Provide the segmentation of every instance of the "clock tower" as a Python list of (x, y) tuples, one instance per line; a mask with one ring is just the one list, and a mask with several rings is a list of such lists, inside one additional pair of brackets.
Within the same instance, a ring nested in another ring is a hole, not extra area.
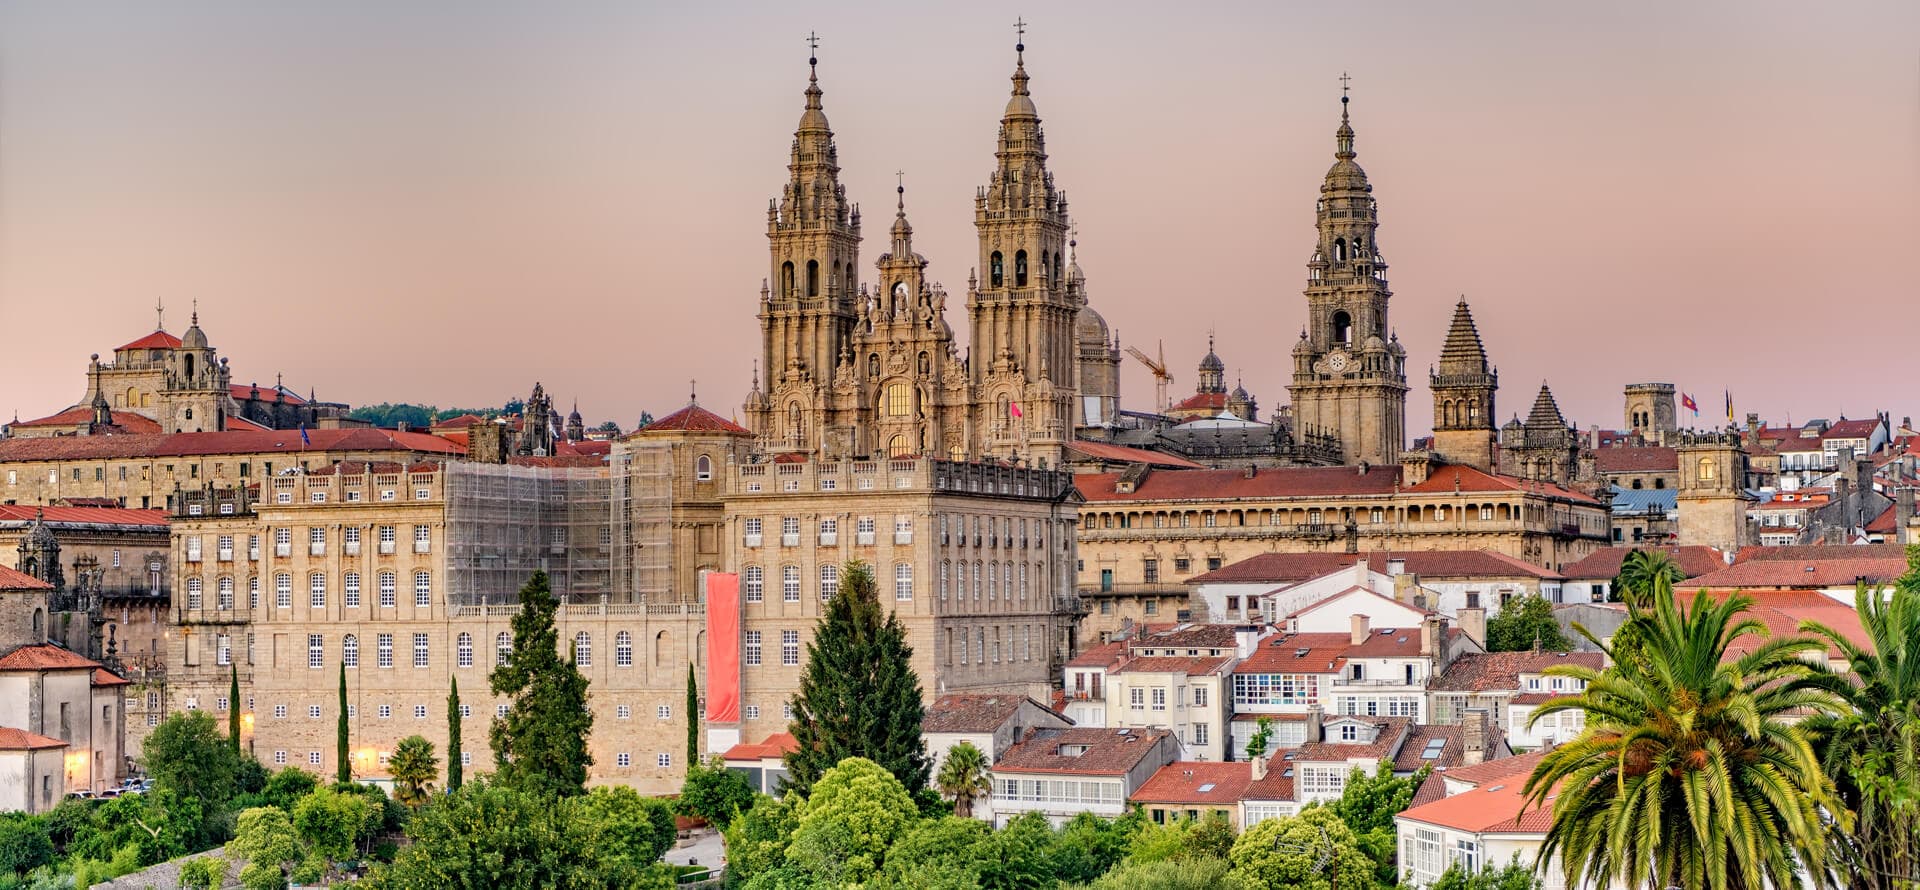
[(1336, 162), (1327, 172), (1316, 207), (1317, 245), (1310, 260), (1306, 291), (1308, 321), (1293, 352), (1295, 368), (1290, 390), (1296, 434), (1324, 433), (1336, 437), (1345, 463), (1391, 464), (1404, 446), (1406, 380), (1404, 368), (1405, 353), (1388, 323), (1389, 288), (1385, 274), (1387, 267), (1376, 242), (1377, 206), (1364, 170), (1355, 162), (1354, 135), (1347, 113), (1348, 96), (1342, 95), (1342, 119), (1336, 135)]

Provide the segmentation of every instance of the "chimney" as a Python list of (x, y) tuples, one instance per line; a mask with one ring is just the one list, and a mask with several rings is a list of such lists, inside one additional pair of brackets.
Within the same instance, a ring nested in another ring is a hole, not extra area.
[(411, 432), (411, 425), (406, 421), (398, 421), (396, 424), (396, 432), (403, 433)]
[(1257, 470), (1256, 465), (1250, 463), (1246, 467), (1243, 474), (1243, 478), (1250, 479), (1256, 478)]
[(1403, 572), (1392, 576), (1393, 582), (1394, 600), (1406, 603), (1412, 602), (1416, 592), (1419, 590), (1418, 577)]
[(1351, 628), (1351, 645), (1358, 646), (1365, 643), (1370, 635), (1370, 620), (1368, 615), (1356, 613), (1350, 616)]
[(1267, 775), (1269, 759), (1269, 755), (1264, 753), (1251, 759), (1251, 777), (1253, 781), (1259, 781), (1264, 779)]
[(1431, 658), (1435, 656), (1438, 646), (1438, 640), (1440, 629), (1440, 619), (1436, 616), (1428, 616), (1422, 619), (1420, 630), (1420, 655)]
[(1309, 743), (1321, 741), (1321, 733), (1323, 717), (1323, 707), (1317, 703), (1307, 707), (1307, 715), (1305, 737), (1305, 741)]
[(1250, 657), (1257, 648), (1260, 632), (1258, 626), (1243, 626), (1236, 629), (1235, 634), (1235, 647), (1236, 657), (1242, 659)]
[(1472, 708), (1465, 711), (1462, 724), (1463, 753), (1462, 766), (1468, 766), (1482, 763), (1486, 759), (1489, 735), (1489, 710), (1482, 708)]
[(1465, 635), (1474, 642), (1484, 648), (1486, 639), (1486, 613), (1484, 608), (1480, 607), (1461, 608), (1457, 615), (1460, 627)]

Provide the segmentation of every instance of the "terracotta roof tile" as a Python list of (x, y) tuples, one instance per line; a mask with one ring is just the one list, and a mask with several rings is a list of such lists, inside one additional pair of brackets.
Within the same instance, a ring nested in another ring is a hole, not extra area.
[(1184, 411), (1207, 410), (1216, 414), (1225, 409), (1227, 402), (1227, 393), (1195, 393), (1172, 407), (1169, 411)]
[(133, 509), (114, 507), (84, 507), (0, 505), (0, 522), (31, 521), (43, 511), (45, 522), (56, 527), (63, 524), (86, 525), (132, 525), (154, 527), (166, 527), (169, 522), (167, 511), (160, 509)]
[(1191, 657), (1169, 656), (1133, 657), (1109, 672), (1114, 673), (1183, 673), (1189, 676), (1202, 676), (1218, 672), (1231, 660), (1231, 656)]
[(1880, 423), (1877, 419), (1868, 419), (1848, 420), (1844, 419), (1833, 424), (1822, 436), (1822, 440), (1845, 439), (1865, 439), (1871, 436)]
[[(90, 423), (94, 416), (92, 407), (83, 405), (69, 408), (55, 414), (40, 418), (12, 422), (10, 426), (16, 428), (56, 427), (69, 427)], [(163, 428), (158, 422), (132, 411), (117, 410), (109, 412), (114, 428), (113, 432), (117, 434), (160, 434)]]
[(1074, 480), (1082, 495), (1090, 501), (1192, 500), (1254, 499), (1288, 497), (1320, 497), (1344, 495), (1391, 494), (1399, 475), (1398, 467), (1371, 467), (1363, 473), (1352, 467), (1300, 467), (1257, 470), (1250, 479), (1242, 469), (1153, 471), (1140, 481), (1132, 493), (1118, 493), (1114, 489), (1121, 473), (1079, 474)]
[(1177, 761), (1162, 767), (1130, 796), (1129, 801), (1135, 803), (1199, 804), (1222, 806), (1233, 804), (1242, 799), (1252, 781), (1251, 762)]
[(229, 389), (230, 396), (238, 401), (250, 401), (254, 399), (254, 391), (258, 388), (259, 400), (263, 402), (303, 405), (308, 401), (291, 390), (284, 387), (259, 387), (255, 384), (230, 384)]
[(1283, 752), (1277, 762), (1296, 764), (1305, 763), (1344, 762), (1357, 759), (1372, 761), (1394, 758), (1409, 730), (1408, 721), (1403, 718), (1359, 717), (1341, 715), (1328, 718), (1327, 725), (1344, 720), (1358, 720), (1378, 727), (1378, 732), (1373, 741), (1364, 743), (1331, 741), (1309, 742)]
[(1685, 588), (1753, 588), (1804, 589), (1854, 585), (1858, 579), (1873, 584), (1892, 582), (1907, 571), (1905, 558), (1859, 558), (1855, 559), (1762, 560), (1741, 562), (1713, 573), (1689, 579)]
[(1595, 471), (1602, 473), (1678, 471), (1677, 451), (1673, 448), (1662, 446), (1602, 447), (1593, 451)]
[[(1552, 821), (1551, 805), (1528, 809), (1523, 791), (1530, 768), (1525, 771), (1513, 772), (1468, 790), (1401, 812), (1400, 818), (1469, 833), (1544, 833)], [(1489, 763), (1507, 763), (1521, 758), (1506, 758)]]
[(691, 404), (686, 407), (657, 420), (636, 432), (641, 433), (680, 432), (718, 432), (751, 437), (751, 431), (695, 404)]
[(793, 735), (784, 732), (771, 735), (760, 742), (750, 744), (746, 743), (736, 744), (722, 755), (724, 760), (739, 761), (782, 757), (787, 753), (798, 750), (798, 741)]
[(201, 432), (146, 436), (68, 437), (0, 440), (0, 462), (26, 461), (209, 456), (237, 454), (338, 452), (343, 451), (409, 451), (432, 454), (460, 455), (464, 449), (439, 436), (421, 432), (401, 432), (372, 428), (308, 429), (308, 442), (303, 444), (299, 430)]
[(1295, 777), (1292, 773), (1292, 766), (1276, 756), (1269, 759), (1267, 775), (1261, 779), (1251, 781), (1242, 796), (1242, 800), (1265, 801), (1295, 801)]
[(68, 747), (67, 743), (60, 740), (32, 733), (22, 729), (10, 727), (0, 727), (0, 750), (16, 751), (21, 750), (54, 749)]
[(1498, 780), (1508, 776), (1519, 775), (1523, 777), (1531, 772), (1545, 756), (1549, 749), (1541, 749), (1521, 755), (1485, 761), (1479, 764), (1462, 766), (1453, 766), (1446, 769), (1444, 774), (1447, 781), (1477, 785)]
[[(1040, 730), (1005, 752), (994, 767), (995, 773), (1050, 773), (1104, 775), (1123, 775), (1139, 764), (1159, 741), (1170, 737), (1170, 732), (1162, 729), (1137, 729), (1074, 728), (1062, 730)], [(1087, 746), (1087, 751), (1079, 754), (1060, 754), (1063, 746)]]
[(1552, 498), (1590, 504), (1599, 503), (1590, 496), (1548, 483), (1486, 473), (1477, 469), (1460, 465), (1447, 465), (1436, 468), (1424, 482), (1404, 489), (1408, 493), (1432, 493), (1522, 491)]
[[(1392, 560), (1403, 560), (1407, 572), (1426, 578), (1504, 578), (1518, 575), (1546, 579), (1559, 579), (1560, 574), (1504, 554), (1483, 550), (1421, 551), (1377, 552), (1364, 554), (1370, 569), (1385, 574)], [(1344, 553), (1263, 553), (1192, 578), (1188, 584), (1221, 583), (1296, 583), (1316, 578), (1353, 565), (1362, 557)]]
[(1238, 674), (1265, 673), (1331, 673), (1337, 671), (1352, 640), (1348, 633), (1300, 633), (1271, 637), (1261, 641), (1252, 653), (1237, 665), (1234, 672)]
[(1156, 466), (1181, 469), (1200, 469), (1202, 465), (1179, 456), (1150, 450), (1085, 440), (1075, 440), (1069, 448), (1089, 458), (1102, 461), (1133, 463), (1145, 463)]
[(131, 685), (132, 681), (119, 676), (103, 667), (93, 669), (91, 685), (95, 687), (109, 687)]
[(1776, 560), (1793, 561), (1832, 559), (1867, 559), (1874, 558), (1905, 559), (1904, 545), (1897, 544), (1837, 545), (1759, 546), (1741, 548), (1735, 560), (1736, 564), (1758, 561)]
[(1616, 577), (1626, 556), (1634, 549), (1662, 552), (1672, 558), (1687, 578), (1696, 577), (1723, 569), (1727, 565), (1723, 552), (1704, 545), (1645, 547), (1634, 548), (1612, 547), (1602, 548), (1577, 561), (1562, 566), (1561, 574), (1571, 580), (1602, 580)]
[(1116, 640), (1087, 649), (1069, 661), (1066, 666), (1075, 667), (1111, 667), (1124, 657), (1128, 649), (1128, 641)]
[(1229, 624), (1193, 624), (1149, 628), (1131, 640), (1131, 649), (1153, 648), (1233, 648), (1236, 643), (1238, 626)]
[(115, 352), (132, 349), (170, 349), (179, 347), (182, 342), (179, 338), (161, 329), (116, 348)]
[(1604, 666), (1603, 655), (1597, 652), (1539, 652), (1523, 651), (1466, 654), (1456, 658), (1429, 686), (1434, 691), (1484, 692), (1520, 689), (1519, 674), (1540, 672), (1551, 666), (1569, 664), (1578, 665), (1598, 670)]
[(0, 566), (0, 590), (52, 590), (52, 584), (6, 566)]
[[(922, 729), (924, 733), (968, 733), (991, 732), (1002, 726), (1017, 713), (1022, 706), (1032, 700), (1027, 696), (1008, 693), (994, 694), (952, 694), (939, 696), (923, 717)], [(1035, 706), (1044, 707), (1035, 701)]]
[[(1393, 769), (1398, 772), (1413, 772), (1424, 766), (1431, 766), (1438, 769), (1459, 763), (1464, 754), (1463, 727), (1459, 725), (1442, 725), (1414, 724), (1393, 760)], [(1437, 756), (1429, 757), (1428, 752), (1436, 741), (1440, 743), (1437, 747)]]
[(28, 671), (74, 669), (92, 669), (102, 667), (99, 663), (59, 646), (48, 644), (32, 644), (17, 648), (0, 658), (0, 671)]

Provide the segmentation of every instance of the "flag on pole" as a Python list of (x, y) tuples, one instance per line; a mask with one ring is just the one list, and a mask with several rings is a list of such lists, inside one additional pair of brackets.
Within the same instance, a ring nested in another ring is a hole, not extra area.
[(1699, 412), (1698, 405), (1695, 399), (1689, 394), (1682, 393), (1682, 406), (1691, 411), (1697, 419)]
[(1725, 398), (1726, 416), (1729, 423), (1734, 422), (1734, 410), (1730, 390), (1726, 390)]
[(311, 443), (307, 428), (303, 422), (299, 427), (300, 438), (303, 447), (309, 447)]
[(1023, 413), (1017, 402), (1010, 402), (1009, 407), (1009, 412), (1012, 417), (1017, 419), (1023, 417)]

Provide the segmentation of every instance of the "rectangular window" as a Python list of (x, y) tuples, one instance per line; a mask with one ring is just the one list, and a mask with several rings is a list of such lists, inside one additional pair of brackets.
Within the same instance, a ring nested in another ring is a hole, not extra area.
[(1136, 710), (1140, 710), (1144, 708), (1145, 689), (1138, 687), (1129, 688), (1129, 703), (1132, 709)]
[(413, 666), (417, 668), (424, 668), (429, 667), (429, 635), (425, 633), (414, 633), (413, 638)]
[(423, 524), (418, 524), (413, 527), (414, 533), (414, 549), (416, 553), (429, 553), (431, 548), (431, 526)]
[(431, 573), (427, 571), (417, 571), (414, 576), (415, 603), (417, 607), (427, 607), (431, 605), (432, 592)]
[(288, 707), (284, 704), (276, 704), (273, 709), (275, 719), (285, 719), (288, 715)]
[(324, 667), (324, 647), (322, 634), (309, 634), (308, 639), (308, 664), (310, 669), (318, 669)]
[(819, 544), (823, 546), (832, 546), (837, 544), (837, 518), (823, 518), (818, 521), (819, 535)]
[(625, 752), (621, 752), (616, 754), (616, 765), (623, 768), (630, 767), (631, 763), (631, 757), (629, 753)]
[(875, 520), (870, 515), (856, 518), (856, 543), (861, 546), (870, 546), (874, 544), (875, 532)]
[(782, 582), (783, 602), (796, 603), (800, 601), (800, 570), (798, 566), (790, 565), (782, 567)]
[(764, 598), (764, 570), (759, 566), (747, 566), (742, 573), (742, 581), (745, 602), (762, 602)]
[(659, 768), (671, 768), (672, 759), (670, 753), (664, 752), (657, 754), (656, 763)]
[(800, 644), (798, 630), (782, 630), (781, 635), (781, 663), (785, 666), (798, 666), (800, 659)]
[(310, 576), (310, 608), (321, 609), (326, 606), (326, 575), (316, 573)]
[(749, 705), (744, 707), (745, 720), (758, 720), (760, 715), (759, 707), (754, 705)]
[(344, 606), (348, 608), (357, 608), (361, 605), (360, 598), (360, 576), (358, 572), (346, 572), (343, 577), (343, 590)]
[(222, 634), (216, 636), (216, 664), (224, 666), (232, 663), (232, 650), (231, 639), (229, 635)]
[(745, 547), (754, 548), (761, 546), (762, 542), (762, 521), (759, 517), (744, 519), (742, 523), (743, 535), (743, 543)]
[(308, 709), (310, 719), (319, 719), (323, 716), (321, 706), (317, 705), (310, 705)]
[(908, 516), (896, 516), (894, 539), (894, 544), (901, 545), (912, 543), (913, 531), (913, 519)]
[(909, 601), (914, 598), (913, 564), (903, 562), (895, 565), (895, 593), (897, 601)]
[(310, 555), (324, 555), (326, 551), (326, 529), (316, 527), (309, 530), (310, 544)]
[(1152, 710), (1160, 711), (1166, 709), (1166, 702), (1167, 698), (1165, 689), (1157, 687), (1152, 690)]
[(421, 703), (414, 706), (414, 715), (415, 719), (426, 719), (428, 711), (427, 707)]
[(1143, 582), (1150, 584), (1159, 583), (1160, 579), (1159, 568), (1159, 561), (1156, 559), (1145, 559), (1143, 562)]
[(671, 705), (658, 705), (656, 716), (658, 720), (671, 720)]
[(744, 635), (744, 663), (748, 666), (759, 666), (761, 662), (761, 631), (747, 631)]
[(798, 517), (789, 516), (782, 518), (782, 546), (789, 547), (798, 546), (799, 540), (800, 521)]
[(1209, 724), (1203, 723), (1196, 723), (1193, 727), (1193, 741), (1195, 745), (1205, 745), (1209, 743)]
[(377, 529), (379, 554), (388, 555), (393, 554), (395, 550), (396, 530), (394, 526), (384, 524)]
[(376, 638), (377, 666), (381, 668), (391, 668), (393, 664), (393, 635), (389, 633), (379, 633)]
[(1196, 707), (1206, 707), (1208, 700), (1208, 688), (1200, 685), (1193, 687), (1193, 705)]
[(631, 711), (630, 706), (624, 705), (619, 705), (616, 709), (616, 715), (617, 719), (629, 719), (631, 715)]
[(394, 608), (397, 604), (397, 576), (391, 572), (382, 572), (378, 577), (379, 595), (379, 606), (387, 608)]
[(291, 590), (292, 584), (290, 575), (283, 573), (275, 576), (275, 603), (277, 608), (291, 608)]
[(820, 566), (820, 598), (822, 602), (830, 602), (837, 593), (840, 567), (836, 564), (828, 563)]

